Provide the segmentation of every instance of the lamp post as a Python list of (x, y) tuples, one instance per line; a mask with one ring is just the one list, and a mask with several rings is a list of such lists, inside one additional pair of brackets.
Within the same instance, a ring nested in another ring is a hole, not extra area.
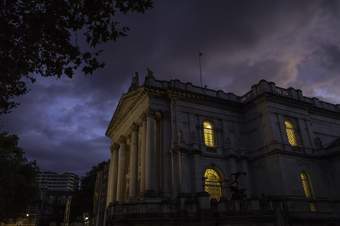
[(83, 216), (83, 220), (84, 226), (89, 226), (89, 223), (90, 221), (88, 213), (84, 213)]

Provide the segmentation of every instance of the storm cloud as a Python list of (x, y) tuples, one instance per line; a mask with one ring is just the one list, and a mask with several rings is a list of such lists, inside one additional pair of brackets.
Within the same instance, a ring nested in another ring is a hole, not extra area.
[(107, 64), (105, 68), (88, 77), (79, 74), (72, 80), (67, 78), (59, 79), (44, 78), (31, 85), (31, 93), (17, 100), (22, 104), (10, 114), (0, 118), (1, 128), (19, 135), (21, 139), (20, 145), (31, 159), (35, 159), (43, 170), (70, 171), (83, 174), (93, 165), (109, 157), (109, 141), (104, 134), (113, 112), (122, 93), (127, 90), (132, 75), (136, 70), (142, 73), (150, 66), (158, 79), (178, 79), (199, 85), (198, 53), (203, 52), (202, 60), (204, 84), (211, 88), (220, 89), (242, 95), (255, 83), (262, 79), (270, 80), (285, 88), (291, 86), (302, 89), (305, 95), (317, 97), (335, 103), (340, 103), (340, 5), (338, 1), (305, 0), (277, 1), (199, 1), (178, 1), (155, 1), (154, 8), (142, 15), (134, 15), (121, 18), (122, 23), (128, 25), (131, 30), (128, 35), (117, 42), (100, 46), (104, 51), (100, 58)]

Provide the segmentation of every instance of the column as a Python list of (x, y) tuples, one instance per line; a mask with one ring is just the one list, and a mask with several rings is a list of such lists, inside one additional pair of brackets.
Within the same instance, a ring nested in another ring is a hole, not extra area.
[(244, 175), (240, 178), (243, 183), (242, 182), (243, 186), (242, 187), (246, 189), (246, 192), (245, 192), (247, 196), (249, 196), (251, 192), (250, 187), (250, 183), (249, 179), (250, 179), (248, 163), (247, 159), (242, 159), (241, 162), (241, 166), (242, 170), (241, 171), (247, 174), (245, 175)]
[(161, 120), (163, 134), (161, 139), (162, 141), (162, 145), (163, 165), (163, 169), (164, 169), (162, 177), (163, 179), (163, 192), (167, 195), (169, 195), (171, 191), (171, 171), (170, 147), (171, 146), (170, 139), (170, 134), (171, 130), (170, 123), (170, 118), (168, 114), (165, 115), (163, 111), (163, 115), (162, 122)]
[(112, 189), (113, 185), (112, 180), (112, 172), (113, 174), (112, 165), (113, 167), (112, 160), (112, 149), (110, 150), (111, 154), (109, 167), (108, 176), (107, 192), (106, 207), (109, 206), (110, 203), (112, 199)]
[(285, 142), (284, 134), (285, 130), (284, 132), (283, 123), (282, 125), (283, 121), (280, 119), (282, 119), (279, 113), (275, 113), (276, 122), (276, 126), (279, 133), (279, 143), (284, 144)]
[(163, 154), (163, 150), (164, 152), (162, 145), (163, 143), (161, 138), (163, 135), (162, 126), (161, 124), (162, 120), (162, 116), (161, 112), (156, 112), (155, 115), (156, 122), (155, 139), (155, 145), (154, 162), (156, 180), (155, 189), (156, 192), (162, 192), (163, 185), (162, 182), (163, 176), (162, 176), (164, 171), (163, 168), (164, 163), (163, 162), (164, 157)]
[(117, 184), (118, 166), (118, 154), (119, 144), (115, 143), (113, 147), (113, 152), (111, 158), (111, 160), (113, 164), (112, 183), (112, 202), (117, 200)]
[(230, 198), (232, 194), (231, 190), (229, 187), (229, 186), (232, 181), (232, 180), (229, 179), (233, 179), (232, 174), (239, 172), (237, 160), (235, 154), (234, 149), (231, 149), (231, 156), (228, 158), (226, 166), (226, 172), (228, 172), (226, 176), (227, 181), (226, 179), (224, 182), (223, 187), (224, 187), (223, 191), (224, 196)]
[(146, 122), (145, 117), (142, 121), (141, 128), (140, 127), (141, 137), (141, 145), (140, 149), (141, 155), (141, 170), (140, 187), (140, 192), (143, 193), (144, 193), (145, 189), (145, 159), (146, 139)]
[(262, 129), (263, 133), (262, 142), (261, 146), (264, 146), (272, 144), (273, 141), (277, 140), (275, 136), (275, 131), (272, 125), (272, 114), (269, 110), (268, 107), (266, 107), (263, 113), (262, 119), (261, 121), (262, 125)]
[(308, 135), (308, 137), (310, 141), (311, 148), (314, 149), (316, 148), (315, 143), (315, 139), (316, 137), (312, 130), (312, 122), (310, 118), (304, 120), (305, 122), (306, 128)]
[(230, 157), (228, 161), (230, 168), (230, 174), (232, 174), (238, 172), (238, 169), (236, 159), (233, 155), (232, 157)]
[(113, 200), (114, 195), (115, 197), (115, 193), (113, 193), (115, 185), (113, 178), (114, 176), (114, 169), (116, 165), (116, 163), (114, 160), (114, 156), (115, 148), (116, 148), (114, 144), (112, 144), (110, 148), (111, 155), (110, 160), (108, 176), (108, 182), (107, 195), (106, 206), (108, 206)]
[(145, 192), (154, 192), (155, 190), (155, 180), (157, 179), (155, 175), (155, 170), (156, 172), (154, 161), (155, 154), (156, 148), (156, 121), (154, 117), (150, 112), (147, 116), (146, 123), (146, 142), (145, 163)]
[(121, 137), (119, 141), (119, 145), (120, 145), (118, 153), (118, 166), (117, 185), (117, 194), (116, 199), (118, 202), (122, 202), (123, 200), (123, 189), (125, 178), (125, 164), (126, 158), (125, 160), (126, 150), (126, 142), (124, 137)]
[(132, 127), (131, 139), (130, 156), (129, 163), (130, 161), (130, 177), (129, 194), (129, 198), (133, 198), (136, 196), (136, 192), (137, 172), (137, 162), (138, 134), (138, 128), (136, 124), (134, 123)]
[(305, 152), (311, 152), (313, 147), (313, 142), (311, 139), (306, 121), (306, 119), (303, 119), (299, 118), (296, 127), (297, 135), (299, 140), (298, 141), (300, 145), (304, 148)]
[(201, 171), (200, 170), (200, 151), (196, 150), (193, 156), (194, 172), (194, 191), (192, 192), (201, 192), (203, 191), (202, 178), (203, 176)]
[(291, 150), (291, 148), (289, 144), (285, 129), (284, 124), (284, 118), (283, 116), (279, 114), (278, 117), (279, 125), (281, 134), (282, 134), (283, 150)]

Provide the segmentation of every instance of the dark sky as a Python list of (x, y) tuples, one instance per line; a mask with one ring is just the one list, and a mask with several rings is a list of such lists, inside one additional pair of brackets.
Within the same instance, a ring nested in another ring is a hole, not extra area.
[(153, 8), (144, 15), (134, 15), (122, 18), (123, 22), (131, 28), (129, 35), (116, 42), (101, 46), (104, 51), (102, 58), (106, 63), (106, 67), (88, 78), (80, 74), (73, 79), (40, 79), (31, 86), (31, 93), (17, 100), (22, 104), (10, 114), (2, 117), (0, 126), (11, 132), (19, 135), (21, 139), (20, 144), (30, 159), (36, 159), (42, 170), (69, 171), (84, 174), (93, 165), (109, 157), (109, 142), (104, 133), (121, 94), (126, 91), (133, 73), (137, 71), (144, 75), (146, 68), (150, 66), (158, 79), (177, 79), (199, 84), (198, 52), (203, 51), (203, 66), (204, 84), (211, 88), (242, 94), (249, 90), (251, 85), (262, 79), (273, 81), (283, 87), (291, 86), (302, 89), (306, 96), (315, 96), (334, 103), (340, 103), (340, 1), (333, 0), (322, 1), (306, 0), (276, 1), (272, 0), (264, 1), (248, 0), (238, 1), (156, 0)]

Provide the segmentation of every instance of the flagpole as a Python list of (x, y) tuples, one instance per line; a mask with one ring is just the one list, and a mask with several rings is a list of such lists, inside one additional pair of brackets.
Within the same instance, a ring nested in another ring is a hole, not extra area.
[(200, 77), (200, 83), (201, 87), (203, 87), (202, 72), (201, 60), (201, 56), (203, 55), (200, 51), (199, 54), (199, 63)]

